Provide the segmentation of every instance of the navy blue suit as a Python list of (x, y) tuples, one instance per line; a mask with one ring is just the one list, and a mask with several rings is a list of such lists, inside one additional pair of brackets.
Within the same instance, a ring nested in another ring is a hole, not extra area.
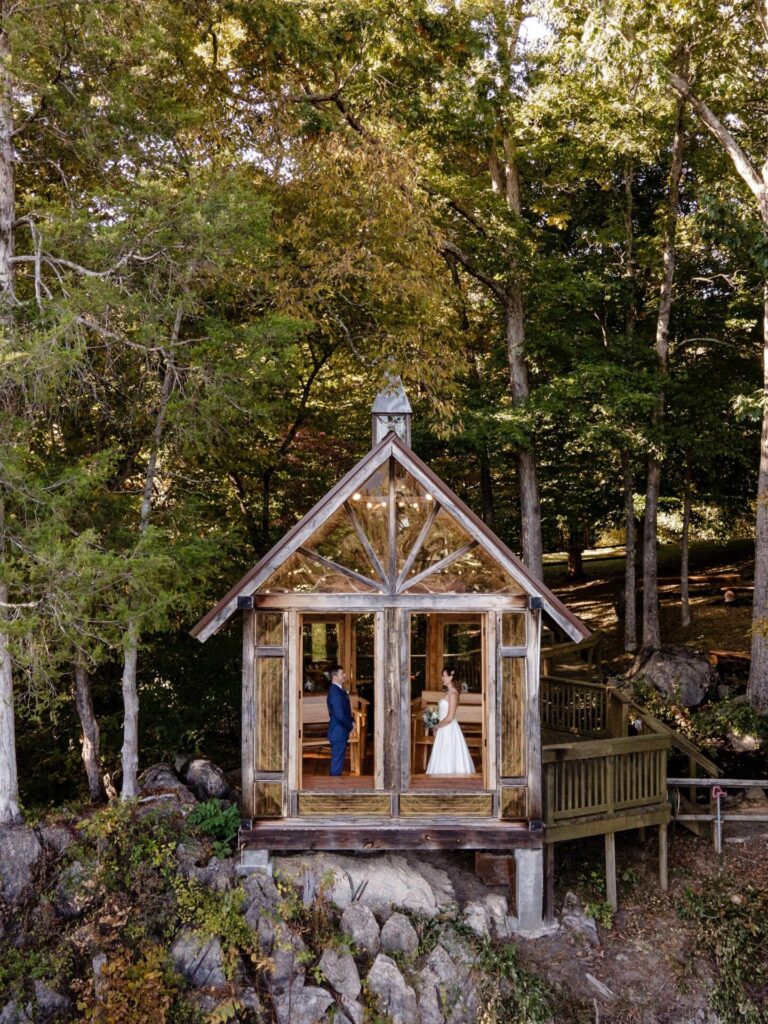
[(328, 738), (331, 748), (331, 755), (330, 776), (336, 776), (342, 775), (349, 735), (354, 725), (349, 697), (342, 687), (332, 683), (327, 694), (327, 703), (329, 714)]

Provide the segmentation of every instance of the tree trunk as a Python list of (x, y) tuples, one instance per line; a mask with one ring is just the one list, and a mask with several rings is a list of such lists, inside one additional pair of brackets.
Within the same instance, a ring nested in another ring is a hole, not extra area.
[(8, 643), (8, 637), (2, 625), (7, 619), (8, 588), (6, 584), (0, 582), (0, 826), (22, 822), (19, 800), (15, 737), (12, 661)]
[(480, 467), (481, 512), (483, 521), (492, 531), (494, 528), (494, 510), (493, 479), (490, 466), (487, 443), (483, 439), (480, 449)]
[(692, 482), (690, 469), (686, 467), (684, 477), (683, 508), (683, 519), (681, 545), (681, 624), (685, 627), (690, 626), (692, 621), (690, 607), (689, 580), (689, 542), (692, 494)]
[(567, 575), (572, 579), (582, 579), (584, 576), (583, 564), (584, 536), (582, 529), (570, 527), (568, 531), (567, 540)]
[[(536, 464), (532, 448), (523, 448), (518, 455), (519, 486), (520, 490), (522, 547), (523, 560), (530, 572), (538, 579), (543, 579), (543, 549), (542, 544), (540, 503)], [(529, 395), (528, 372), (524, 352), (524, 327), (521, 290), (514, 280), (509, 286), (506, 308), (506, 330), (510, 383), (514, 405), (522, 404)]]
[[(13, 261), (15, 245), (16, 198), (15, 193), (15, 161), (13, 145), (14, 124), (11, 102), (11, 82), (6, 67), (10, 54), (9, 39), (4, 24), (0, 29), (0, 103), (0, 301), (5, 307), (5, 319), (8, 314), (8, 307), (15, 303)], [(3, 21), (7, 18), (6, 4), (3, 4), (2, 13)]]
[[(675, 121), (669, 180), (669, 202), (666, 219), (663, 253), (663, 275), (656, 329), (655, 351), (662, 380), (658, 393), (654, 424), (658, 429), (664, 420), (665, 402), (664, 379), (668, 373), (669, 353), (669, 326), (671, 314), (676, 252), (676, 236), (685, 139), (683, 127), (684, 101), (678, 97), (676, 104)], [(644, 527), (643, 592), (643, 648), (658, 648), (661, 643), (659, 617), (657, 551), (657, 517), (661, 480), (661, 463), (657, 455), (653, 453), (649, 456)]]
[(628, 455), (624, 455), (623, 460), (624, 498), (626, 540), (625, 561), (624, 604), (625, 608), (624, 629), (624, 651), (633, 654), (637, 649), (636, 594), (636, 564), (635, 560), (636, 534), (633, 497), (634, 493), (634, 477)]
[(82, 729), (81, 753), (88, 781), (89, 793), (92, 801), (97, 802), (106, 799), (99, 764), (100, 738), (99, 728), (94, 711), (88, 673), (85, 667), (79, 660), (74, 663), (74, 671), (76, 690), (76, 706)]
[[(139, 625), (136, 617), (131, 617), (128, 622), (124, 652), (124, 666), (122, 680), (122, 687), (124, 710), (123, 743), (121, 757), (123, 774), (121, 792), (121, 799), (129, 799), (138, 796), (138, 736), (139, 702), (136, 681), (139, 637)], [(139, 530), (142, 535), (149, 526), (159, 450), (169, 401), (172, 393), (176, 376), (173, 347), (166, 354), (166, 367), (145, 478), (140, 511)], [(174, 344), (178, 339), (183, 311), (180, 304), (175, 321), (172, 340)]]
[[(756, 519), (755, 555), (755, 572), (752, 623), (751, 664), (747, 692), (750, 703), (759, 713), (768, 714), (768, 402), (764, 406), (761, 437)], [(764, 309), (763, 316), (763, 394), (768, 398), (768, 281), (763, 290)], [(768, 194), (764, 199), (762, 210), (765, 231), (768, 236)]]

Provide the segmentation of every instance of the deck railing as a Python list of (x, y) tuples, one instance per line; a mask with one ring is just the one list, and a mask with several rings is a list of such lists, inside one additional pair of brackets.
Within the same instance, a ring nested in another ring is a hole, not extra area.
[(609, 817), (638, 808), (657, 806), (666, 802), (666, 758), (671, 742), (670, 737), (661, 735), (647, 735), (634, 737), (558, 744), (544, 747), (542, 753), (544, 780), (544, 820), (547, 825), (553, 826), (591, 815)]
[(554, 731), (595, 738), (609, 737), (609, 705), (611, 698), (611, 692), (603, 685), (544, 675), (541, 680), (540, 695), (540, 715), (542, 728)]

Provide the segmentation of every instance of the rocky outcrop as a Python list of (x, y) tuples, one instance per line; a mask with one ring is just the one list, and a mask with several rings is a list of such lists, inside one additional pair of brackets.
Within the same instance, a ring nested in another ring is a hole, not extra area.
[(395, 854), (366, 857), (352, 857), (326, 853), (315, 853), (305, 855), (273, 858), (275, 873), (299, 886), (303, 885), (305, 873), (309, 874), (314, 890), (342, 909), (354, 900), (367, 906), (379, 915), (387, 915), (395, 908), (434, 916), (456, 904), (455, 891), (447, 872), (415, 858), (406, 858)]
[(340, 953), (331, 949), (326, 949), (322, 955), (318, 965), (330, 985), (336, 992), (354, 1001), (358, 998), (362, 986), (357, 966), (353, 957), (347, 953)]
[(418, 948), (419, 942), (418, 935), (407, 917), (401, 913), (395, 912), (387, 920), (382, 927), (380, 939), (383, 952), (394, 952), (410, 954), (414, 954)]

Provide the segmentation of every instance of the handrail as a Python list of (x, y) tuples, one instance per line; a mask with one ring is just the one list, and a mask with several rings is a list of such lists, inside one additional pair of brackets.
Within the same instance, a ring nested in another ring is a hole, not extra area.
[(561, 743), (542, 746), (542, 763), (556, 763), (564, 761), (581, 760), (612, 756), (619, 754), (668, 749), (672, 744), (669, 736), (657, 735), (638, 736), (571, 743)]
[(674, 729), (662, 722), (644, 709), (631, 701), (631, 707), (644, 723), (656, 733), (670, 736), (672, 745), (676, 747), (688, 756), (692, 761), (701, 766), (708, 775), (715, 777), (719, 776), (720, 770), (716, 763), (708, 758), (691, 742)]

